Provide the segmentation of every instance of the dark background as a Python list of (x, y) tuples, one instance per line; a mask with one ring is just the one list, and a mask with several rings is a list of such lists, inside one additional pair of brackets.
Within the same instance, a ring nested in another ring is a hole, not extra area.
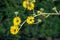
[[(17, 35), (11, 35), (9, 31), (10, 30), (10, 26), (14, 25), (13, 24), (13, 19), (15, 16), (14, 12), (17, 11), (19, 12), (18, 16), (21, 17), (22, 23), (27, 17), (28, 16), (34, 14), (32, 12), (34, 11), (29, 11), (29, 10), (23, 8), (22, 4), (24, 0), (0, 0), (0, 40), (47, 40), (48, 36), (49, 37), (53, 39), (56, 38), (60, 38), (60, 16), (58, 15), (49, 16), (48, 18), (41, 17), (41, 19), (44, 21), (38, 24), (34, 24), (30, 25), (26, 23), (26, 24), (23, 25), (23, 26)], [(54, 0), (36, 0), (35, 6), (34, 10), (35, 10), (35, 12), (39, 10), (40, 8), (44, 8), (44, 12), (50, 13), (54, 13), (53, 12), (55, 13), (56, 12), (52, 10), (53, 7), (57, 7), (58, 13), (60, 10), (60, 0), (52, 1)], [(36, 21), (38, 17), (39, 18), (38, 16), (36, 19)], [(28, 12), (27, 13), (27, 11), (28, 11)]]

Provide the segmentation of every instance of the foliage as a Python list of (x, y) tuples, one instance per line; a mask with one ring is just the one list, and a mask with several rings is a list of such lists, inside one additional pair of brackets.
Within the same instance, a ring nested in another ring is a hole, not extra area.
[[(22, 4), (24, 0), (0, 0), (0, 39), (3, 40), (20, 40), (18, 39), (23, 40), (38, 40), (38, 38), (43, 37), (50, 36), (54, 36), (55, 37), (59, 35), (60, 34), (59, 30), (60, 32), (60, 26), (59, 28), (60, 24), (60, 16), (58, 15), (49, 16), (48, 18), (44, 18), (43, 16), (38, 16), (34, 19), (37, 20), (39, 18), (43, 21), (37, 24), (32, 24), (30, 25), (26, 23), (22, 26), (21, 30), (18, 31), (20, 32), (16, 35), (11, 35), (9, 29), (10, 31), (10, 26), (13, 25), (13, 19), (15, 16), (14, 12), (17, 11), (20, 13), (18, 15), (21, 19), (23, 24), (24, 19), (25, 21), (27, 17), (33, 14), (33, 11), (32, 10), (30, 11), (26, 9), (25, 10), (23, 6), (22, 5)], [(56, 6), (58, 11), (60, 11), (60, 1), (59, 0), (55, 1), (51, 0), (36, 0), (35, 7), (34, 9), (36, 13), (39, 9), (40, 11), (40, 8), (44, 8), (44, 12), (51, 13), (53, 12), (56, 13), (51, 9)]]

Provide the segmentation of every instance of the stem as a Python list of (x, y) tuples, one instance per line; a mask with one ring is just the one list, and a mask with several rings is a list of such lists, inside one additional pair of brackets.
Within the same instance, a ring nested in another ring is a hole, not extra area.
[(26, 22), (26, 19), (20, 26), (19, 31), (22, 27)]
[(25, 24), (26, 20), (25, 21), (19, 26), (23, 26)]
[(60, 15), (60, 13), (40, 13), (39, 15), (35, 15), (34, 17), (42, 15)]
[(33, 10), (34, 15), (35, 13), (35, 11)]
[[(41, 13), (38, 15), (33, 16), (36, 17), (42, 15), (60, 15), (60, 13)], [(20, 26), (19, 31), (22, 27), (26, 22), (26, 19)], [(33, 13), (36, 13), (34, 11), (33, 9)]]
[(59, 13), (57, 12), (59, 11), (55, 10), (56, 13)]

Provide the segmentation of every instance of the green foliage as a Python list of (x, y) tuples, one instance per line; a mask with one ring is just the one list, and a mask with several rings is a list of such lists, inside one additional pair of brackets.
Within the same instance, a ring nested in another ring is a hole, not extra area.
[[(4, 40), (20, 40), (18, 39), (25, 40), (38, 40), (39, 37), (54, 36), (58, 36), (58, 35), (60, 32), (59, 33), (60, 29), (60, 26), (59, 28), (60, 24), (60, 16), (49, 16), (48, 18), (44, 18), (42, 17), (40, 18), (44, 21), (42, 23), (30, 25), (26, 23), (26, 24), (23, 25), (23, 26), (17, 35), (11, 35), (9, 31), (10, 30), (10, 26), (14, 25), (13, 24), (13, 19), (15, 16), (14, 12), (17, 11), (19, 12), (18, 16), (21, 18), (22, 22), (27, 18), (27, 16), (34, 14), (33, 13), (33, 11), (29, 11), (29, 10), (23, 8), (22, 4), (24, 0), (0, 0), (0, 39), (2, 40), (6, 39)], [(35, 4), (35, 11), (39, 10), (40, 8), (44, 8), (44, 11), (50, 13), (55, 12), (51, 9), (55, 6), (56, 6), (58, 11), (60, 11), (60, 5), (59, 1), (55, 1), (57, 2), (50, 0), (42, 0), (41, 2), (38, 0), (37, 0)], [(38, 16), (36, 19), (37, 21)]]

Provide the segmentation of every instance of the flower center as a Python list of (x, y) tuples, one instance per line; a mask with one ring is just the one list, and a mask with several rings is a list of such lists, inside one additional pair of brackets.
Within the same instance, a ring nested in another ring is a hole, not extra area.
[(32, 21), (32, 19), (29, 20)]
[(19, 20), (15, 21), (18, 22), (19, 22)]
[(14, 29), (14, 32), (16, 32), (16, 29)]

